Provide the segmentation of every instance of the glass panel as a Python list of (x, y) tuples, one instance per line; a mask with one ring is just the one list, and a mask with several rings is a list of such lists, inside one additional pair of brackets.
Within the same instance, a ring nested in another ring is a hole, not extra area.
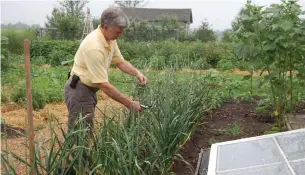
[(293, 133), (295, 134), (290, 134), (278, 136), (276, 136), (276, 138), (284, 152), (288, 160), (294, 160), (301, 159), (305, 158), (305, 133)]
[(251, 166), (263, 165), (268, 164), (279, 162), (283, 162), (284, 159), (279, 150), (275, 142), (272, 138), (267, 138), (265, 139), (261, 139), (245, 142), (236, 143), (227, 145), (221, 145), (219, 148), (218, 157), (218, 161), (217, 170), (223, 171), (233, 169), (241, 168), (245, 168)]
[(233, 172), (228, 172), (216, 173), (219, 175), (292, 175), (292, 174), (288, 168), (287, 164), (285, 163), (280, 163), (278, 164), (265, 166), (265, 167), (250, 168), (250, 169), (237, 170)]
[(290, 163), (296, 174), (297, 175), (305, 175), (305, 160), (301, 160), (303, 161), (299, 161)]

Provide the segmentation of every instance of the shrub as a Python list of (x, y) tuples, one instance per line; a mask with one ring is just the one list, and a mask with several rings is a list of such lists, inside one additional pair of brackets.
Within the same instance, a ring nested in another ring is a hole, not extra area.
[[(32, 101), (33, 109), (42, 109), (46, 104), (46, 99), (43, 93), (35, 88), (33, 88), (32, 91)], [(27, 105), (26, 96), (26, 89), (24, 84), (23, 86), (21, 86), (13, 92), (12, 96), (12, 100), (15, 102), (22, 103), (26, 105)]]
[(194, 62), (191, 66), (192, 69), (207, 69), (211, 68), (211, 66), (207, 61), (205, 58), (200, 58), (200, 59)]
[(10, 66), (9, 53), (8, 49), (2, 48), (1, 49), (1, 72), (5, 72), (9, 67)]
[(12, 28), (10, 29), (6, 29), (1, 31), (1, 35), (7, 37), (8, 39), (8, 50), (13, 53), (18, 54), (24, 53), (23, 52), (23, 45), (24, 39), (28, 39), (31, 41), (32, 41), (36, 40), (37, 36), (37, 32), (35, 30), (31, 29), (20, 30)]
[[(204, 43), (200, 41), (189, 42), (191, 41), (181, 42), (173, 40), (161, 41), (145, 42), (143, 41), (127, 42), (123, 40), (118, 40), (118, 44), (122, 54), (125, 59), (134, 63), (139, 67), (143, 68), (149, 61), (155, 61), (149, 65), (156, 65), (158, 59), (164, 59), (164, 62), (162, 61), (161, 67), (157, 68), (171, 67), (174, 65), (176, 68), (189, 67), (202, 58), (205, 58), (206, 62), (212, 67), (217, 67), (218, 60), (227, 59), (232, 60), (236, 58), (233, 53), (233, 49), (230, 43), (212, 42)], [(45, 57), (50, 64), (59, 66), (62, 61), (72, 60), (79, 46), (79, 41), (65, 41), (67, 40), (59, 41), (46, 41), (42, 40), (40, 41), (33, 41), (31, 48), (31, 52), (32, 56), (40, 56)]]
[(231, 60), (224, 59), (220, 60), (217, 64), (217, 68), (221, 70), (222, 71), (232, 70), (234, 67), (234, 65), (232, 61)]

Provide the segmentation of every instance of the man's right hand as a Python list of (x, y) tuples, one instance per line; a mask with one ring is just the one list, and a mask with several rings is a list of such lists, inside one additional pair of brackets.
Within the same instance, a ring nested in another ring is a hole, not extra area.
[(142, 110), (142, 108), (139, 102), (137, 101), (131, 101), (131, 102), (127, 107), (130, 111), (141, 112)]
[(118, 91), (114, 86), (107, 82), (101, 84), (101, 88), (100, 89), (110, 97), (115, 100), (127, 107), (128, 109), (132, 111), (141, 112), (142, 108), (139, 102), (138, 101), (134, 101), (130, 100), (127, 96)]

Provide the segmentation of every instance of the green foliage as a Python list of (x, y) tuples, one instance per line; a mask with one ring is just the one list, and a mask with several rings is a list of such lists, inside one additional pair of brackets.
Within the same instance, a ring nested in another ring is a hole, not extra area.
[(45, 63), (53, 65), (53, 66), (60, 65), (62, 61), (67, 61), (72, 60), (78, 48), (80, 43), (78, 41), (58, 40), (39, 40), (41, 41), (36, 40), (38, 41), (33, 41), (31, 44), (31, 57), (32, 55), (34, 62), (37, 59), (41, 60), (43, 57), (46, 62)]
[(199, 59), (193, 63), (191, 63), (193, 64), (189, 67), (193, 69), (205, 70), (211, 68), (211, 66), (207, 61), (205, 58), (201, 58)]
[(206, 20), (202, 22), (201, 26), (197, 29), (196, 29), (194, 34), (196, 39), (198, 39), (204, 42), (213, 41), (215, 41), (217, 38), (217, 36), (215, 32), (210, 28), (209, 24)]
[[(19, 30), (12, 28), (8, 28), (10, 29), (1, 30), (1, 36), (4, 36), (8, 38), (8, 43), (7, 47), (8, 51), (12, 53), (19, 54), (23, 53), (23, 44), (25, 39), (30, 39), (28, 40), (32, 41), (36, 40), (37, 36), (37, 31), (34, 29), (27, 29)], [(2, 46), (3, 48), (3, 45)]]
[(235, 122), (230, 130), (231, 134), (235, 136), (236, 135), (242, 134), (241, 133), (241, 129), (237, 122)]
[(217, 63), (217, 68), (222, 71), (230, 71), (235, 67), (232, 61), (232, 60), (223, 59), (221, 60)]
[[(174, 72), (169, 72), (158, 77), (152, 77), (153, 81), (146, 87), (140, 87), (134, 86), (133, 98), (139, 98), (141, 102), (152, 103), (153, 107), (140, 113), (127, 112), (118, 110), (113, 110), (113, 116), (103, 116), (103, 122), (100, 126), (94, 125), (98, 128), (93, 136), (89, 133), (82, 116), (80, 115), (76, 125), (70, 132), (66, 132), (61, 128), (62, 133), (66, 139), (63, 142), (53, 130), (51, 130), (51, 137), (48, 143), (44, 142), (46, 138), (39, 140), (35, 147), (36, 156), (35, 163), (35, 167), (37, 174), (50, 173), (59, 168), (68, 165), (75, 168), (78, 174), (90, 174), (83, 171), (88, 170), (97, 174), (122, 174), (129, 175), (152, 174), (170, 174), (169, 169), (175, 155), (183, 144), (189, 139), (190, 134), (193, 130), (195, 125), (202, 116), (203, 112), (211, 109), (211, 106), (218, 105), (210, 100), (219, 95), (214, 93), (214, 89), (208, 88), (209, 83), (213, 77), (209, 76), (202, 77), (197, 75), (193, 75), (189, 76), (185, 79), (181, 79), (179, 75)], [(7, 157), (11, 156), (20, 160), (24, 160), (11, 152), (4, 151), (2, 155), (3, 164), (7, 171), (15, 171), (14, 165)], [(57, 123), (50, 123), (50, 127), (59, 126)], [(43, 150), (48, 153), (43, 156), (39, 153)], [(185, 86), (190, 83), (193, 86)], [(20, 161), (24, 163), (28, 161)]]
[(131, 23), (130, 25), (125, 31), (121, 39), (127, 41), (160, 41), (172, 39), (183, 41), (187, 39), (188, 38), (184, 24), (181, 24), (178, 20), (176, 16), (168, 14), (160, 14), (158, 17), (158, 21), (156, 22), (150, 23), (146, 20), (138, 19), (139, 18), (131, 19)]
[(233, 48), (231, 44), (230, 43), (216, 42), (209, 42), (203, 45), (204, 52), (204, 56), (207, 60), (209, 64), (211, 64), (212, 67), (217, 67), (217, 63), (221, 60), (227, 59), (230, 60), (234, 60), (235, 58), (235, 56), (233, 52)]
[(153, 56), (150, 58), (149, 67), (150, 67), (154, 69), (161, 69), (165, 67), (166, 66), (165, 59), (167, 59), (163, 56)]
[[(46, 98), (41, 90), (34, 88), (32, 90), (32, 101), (33, 109), (37, 110), (38, 109), (42, 109), (46, 104)], [(24, 83), (23, 86), (21, 86), (14, 91), (12, 95), (12, 100), (15, 102), (22, 103), (26, 106), (27, 106), (26, 95), (26, 89)]]
[[(40, 66), (33, 65), (31, 69), (32, 88), (32, 92), (33, 108), (36, 109), (42, 109), (45, 105), (49, 103), (58, 102), (63, 100), (63, 90), (64, 84), (66, 80), (66, 76), (69, 68), (64, 67), (44, 68), (38, 67)], [(5, 84), (16, 87), (13, 91), (11, 95), (11, 100), (22, 104), (27, 105), (26, 97), (25, 78), (24, 69), (22, 67), (5, 73), (5, 80), (6, 80)]]
[[(118, 44), (122, 54), (126, 60), (130, 61), (142, 68), (146, 65), (148, 66), (150, 60), (156, 61), (156, 58), (151, 57), (163, 57), (165, 61), (165, 64), (159, 64), (160, 68), (171, 68), (174, 66), (177, 68), (187, 68), (191, 66), (196, 67), (216, 67), (218, 62), (223, 59), (235, 59), (235, 55), (233, 53), (233, 48), (231, 43), (211, 42), (204, 43), (199, 41), (191, 42), (184, 42), (165, 40), (167, 41), (138, 42), (127, 42), (119, 39)], [(58, 65), (63, 61), (67, 61), (73, 58), (79, 46), (79, 42), (75, 41), (59, 40), (41, 40), (32, 42), (31, 49), (31, 55), (33, 56), (33, 60), (45, 58), (47, 64)], [(208, 62), (203, 66), (204, 61)], [(157, 63), (155, 62), (150, 65)]]
[(144, 0), (131, 0), (125, 1), (119, 0), (115, 0), (114, 3), (118, 5), (120, 7), (128, 7), (132, 8), (143, 7), (149, 2), (147, 2)]
[(266, 70), (269, 74), (265, 76), (265, 80), (269, 82), (271, 86), (272, 95), (272, 99), (275, 110), (279, 115), (279, 126), (281, 126), (283, 116), (289, 107), (293, 111), (296, 102), (295, 85), (293, 81), (293, 71), (298, 71), (297, 76), (301, 82), (305, 80), (299, 77), (304, 77), (304, 68), (305, 64), (304, 59), (305, 44), (304, 19), (300, 18), (301, 12), (302, 14), (301, 7), (297, 1), (292, 0), (288, 1), (282, 0), (282, 3), (278, 4), (273, 4), (269, 7), (263, 10), (263, 6), (259, 6), (251, 5), (251, 0), (247, 3), (242, 14), (239, 19), (239, 28), (234, 33), (237, 51), (237, 55), (241, 58), (256, 63), (252, 68), (257, 69)]
[(230, 29), (226, 29), (228, 30), (223, 31), (223, 35), (221, 39), (221, 41), (226, 42), (232, 43), (233, 42), (233, 38), (232, 37), (233, 31)]
[(9, 100), (6, 94), (2, 91), (1, 94), (1, 103), (4, 104), (9, 102)]
[(98, 28), (98, 25), (100, 25), (100, 18), (99, 17), (97, 18), (98, 17), (93, 17), (92, 19), (93, 27), (94, 29)]
[(34, 24), (30, 25), (19, 22), (18, 23), (12, 24), (13, 23), (5, 24), (1, 24), (1, 28), (2, 30), (7, 29), (16, 29), (18, 30), (31, 29), (39, 28), (41, 26), (38, 24)]
[[(53, 8), (51, 16), (47, 16), (47, 23), (44, 25), (48, 28), (55, 28), (59, 29), (57, 31), (62, 38), (71, 40), (74, 39), (79, 39), (81, 36), (84, 23), (84, 19), (85, 15), (83, 11), (83, 10), (85, 6), (89, 1), (85, 0), (75, 1), (64, 0), (59, 2), (59, 7), (60, 8), (56, 7)], [(54, 33), (50, 33), (50, 35), (54, 38)]]
[(277, 133), (282, 131), (281, 130), (279, 127), (275, 126), (274, 126), (270, 129), (272, 130), (268, 130), (264, 132), (264, 135)]
[(9, 67), (10, 66), (9, 53), (8, 49), (7, 49), (2, 46), (1, 49), (1, 72), (5, 72)]

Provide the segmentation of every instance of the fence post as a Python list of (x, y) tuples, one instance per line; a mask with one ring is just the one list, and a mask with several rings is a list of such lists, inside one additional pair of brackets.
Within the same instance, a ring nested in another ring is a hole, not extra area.
[(34, 147), (34, 141), (33, 122), (32, 100), (31, 85), (31, 80), (30, 61), (30, 41), (27, 39), (25, 39), (24, 42), (24, 58), (25, 64), (26, 82), (26, 86), (27, 104), (28, 124), (28, 136), (30, 155), (30, 164), (31, 166), (30, 171), (30, 175), (34, 175), (36, 174), (34, 162), (35, 158)]

